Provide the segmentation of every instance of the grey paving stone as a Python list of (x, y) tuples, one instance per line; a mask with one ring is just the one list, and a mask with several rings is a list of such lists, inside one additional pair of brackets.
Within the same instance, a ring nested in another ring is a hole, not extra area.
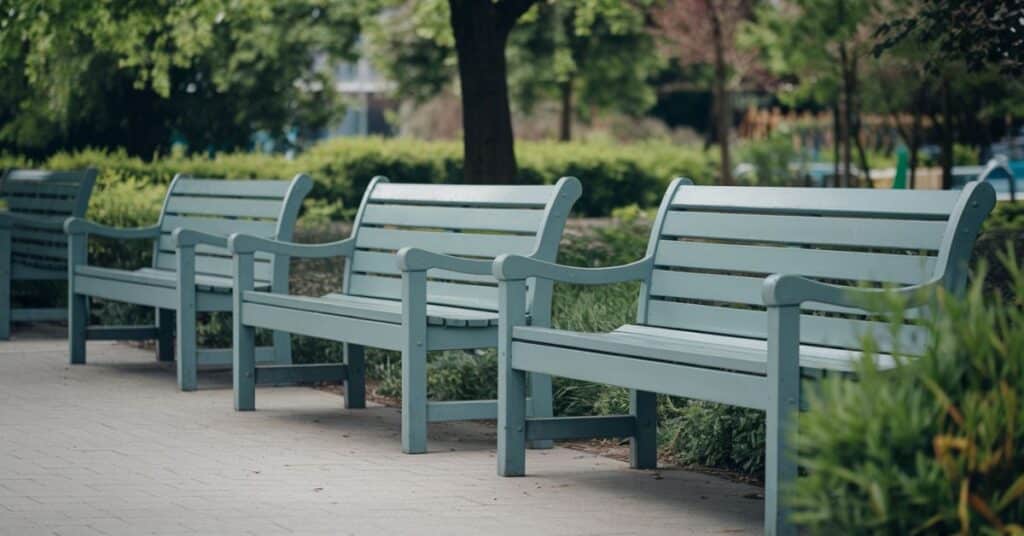
[(13, 340), (0, 343), (0, 534), (409, 534), (760, 534), (762, 501), (745, 498), (759, 489), (702, 474), (664, 469), (657, 480), (651, 472), (630, 470), (620, 461), (562, 448), (528, 452), (528, 477), (505, 479), (495, 476), (494, 427), (485, 423), (449, 423), (430, 426), (430, 454), (413, 456), (400, 454), (398, 410), (377, 406), (362, 410), (344, 410), (337, 395), (298, 386), (262, 389), (257, 412), (235, 413), (232, 408), (229, 374), (222, 371), (201, 372), (201, 390), (189, 394), (177, 391), (174, 368), (155, 361), (152, 352), (108, 342), (89, 343), (89, 365), (72, 367), (66, 364), (66, 343), (58, 329), (17, 331)]

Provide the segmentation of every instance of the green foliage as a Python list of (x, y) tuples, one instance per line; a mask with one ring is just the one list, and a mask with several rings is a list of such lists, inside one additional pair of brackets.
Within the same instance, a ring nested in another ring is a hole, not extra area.
[(751, 175), (737, 177), (737, 181), (747, 183), (751, 185), (766, 185), (777, 186), (792, 185), (794, 178), (794, 172), (789, 168), (789, 164), (797, 160), (797, 154), (790, 137), (783, 131), (762, 140), (751, 140), (741, 146), (738, 152), (739, 161), (751, 164), (755, 167)]
[(0, 140), (0, 144), (41, 155), (60, 148), (125, 146), (132, 153), (148, 157), (156, 151), (167, 152), (173, 133), (198, 152), (247, 146), (253, 133), (262, 130), (278, 143), (288, 140), (286, 128), (303, 139), (344, 110), (332, 81), (332, 59), (351, 58), (360, 27), (359, 21), (370, 2), (291, 0), (269, 3), (256, 0), (133, 1), (83, 2), (54, 2), (27, 0), (0, 8)]
[[(174, 154), (147, 162), (121, 151), (88, 150), (71, 153), (60, 153), (31, 165), (56, 170), (92, 167), (99, 169), (98, 187), (92, 204), (104, 203), (105, 187), (129, 179), (163, 190), (176, 173), (202, 177), (288, 179), (300, 172), (309, 174), (316, 182), (307, 209), (317, 222), (339, 218), (355, 209), (369, 180), (377, 175), (385, 175), (396, 181), (416, 181), (446, 183), (462, 183), (461, 143), (453, 142), (430, 142), (406, 139), (365, 138), (331, 140), (317, 145), (293, 159), (263, 154), (220, 154), (213, 158)], [(569, 174), (584, 182), (584, 195), (574, 209), (586, 216), (608, 215), (615, 207), (633, 203), (646, 207), (656, 205), (670, 180), (677, 175), (688, 176), (700, 184), (711, 181), (714, 164), (698, 148), (678, 147), (666, 142), (650, 143), (614, 147), (604, 143), (577, 143), (528, 142), (519, 144), (519, 182), (533, 184), (552, 183)], [(103, 212), (95, 216), (105, 223)]]
[(645, 27), (645, 1), (639, 5), (596, 2), (563, 2), (540, 2), (526, 13), (510, 36), (509, 47), (509, 78), (510, 92), (517, 105), (529, 112), (539, 100), (565, 98), (573, 99), (571, 113), (588, 120), (595, 110), (616, 110), (636, 115), (654, 105), (655, 93), (648, 79), (661, 67), (662, 61), (656, 53), (654, 40)]
[[(648, 78), (661, 64), (652, 39), (645, 30), (646, 9), (650, 1), (627, 3), (598, 0), (551, 0), (535, 3), (511, 31), (507, 47), (508, 81), (513, 104), (529, 112), (539, 100), (559, 97), (563, 84), (569, 84), (574, 96), (573, 113), (585, 118), (596, 110), (617, 110), (637, 113), (649, 108), (655, 101), (654, 88), (648, 84)], [(458, 75), (455, 41), (450, 22), (450, 3), (443, 0), (402, 1), (390, 0), (394, 6), (369, 26), (370, 49), (376, 61), (396, 84), (398, 93), (423, 102), (451, 85)]]
[(794, 486), (789, 497), (795, 520), (816, 534), (1016, 534), (1024, 531), (1024, 420), (1021, 404), (1024, 368), (1024, 276), (1012, 248), (1002, 257), (1015, 291), (1008, 301), (1000, 295), (985, 295), (981, 281), (977, 279), (963, 300), (940, 294), (935, 317), (924, 322), (933, 340), (923, 355), (917, 358), (901, 357), (907, 365), (885, 373), (876, 369), (869, 357), (859, 365), (859, 380), (832, 378), (822, 383), (818, 391), (808, 395), (810, 410), (801, 416), (798, 443), (800, 465), (808, 472)]

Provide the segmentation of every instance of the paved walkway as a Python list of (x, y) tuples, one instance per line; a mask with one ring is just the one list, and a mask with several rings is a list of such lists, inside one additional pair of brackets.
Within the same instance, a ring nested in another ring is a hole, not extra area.
[(241, 414), (232, 410), (229, 375), (221, 371), (201, 374), (202, 390), (192, 393), (177, 392), (172, 367), (155, 362), (151, 352), (113, 343), (89, 343), (90, 365), (68, 367), (62, 333), (36, 331), (0, 344), (0, 534), (23, 536), (35, 534), (470, 534), (760, 534), (762, 501), (745, 497), (760, 490), (705, 475), (674, 470), (657, 473), (631, 470), (622, 462), (562, 448), (528, 453), (528, 477), (500, 478), (495, 475), (494, 427), (478, 423), (431, 425), (431, 453), (414, 456), (400, 454), (398, 411), (383, 407), (345, 411), (338, 396), (304, 387), (263, 388), (257, 397), (259, 411)]

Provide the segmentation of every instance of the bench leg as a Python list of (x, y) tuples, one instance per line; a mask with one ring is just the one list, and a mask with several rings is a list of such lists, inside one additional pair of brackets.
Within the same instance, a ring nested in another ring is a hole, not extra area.
[[(530, 399), (529, 410), (529, 416), (533, 417), (542, 418), (553, 417), (553, 411), (552, 381), (550, 375), (537, 373), (530, 373), (528, 377), (529, 379), (529, 393)], [(532, 449), (548, 449), (553, 448), (553, 440), (535, 440), (528, 443), (528, 447)]]
[(197, 354), (195, 294), (193, 285), (192, 292), (182, 292), (182, 297), (177, 314), (176, 330), (177, 334), (176, 348), (177, 352), (177, 372), (179, 388), (183, 391), (192, 391), (197, 389), (197, 376), (198, 358)]
[(630, 390), (630, 397), (631, 414), (635, 420), (635, 432), (630, 441), (630, 464), (633, 469), (655, 469), (657, 465), (657, 402), (655, 393), (644, 391)]
[(0, 340), (8, 340), (10, 333), (10, 326), (12, 318), (11, 287), (11, 264), (10, 260), (11, 246), (10, 233), (6, 230), (0, 230)]
[(408, 454), (423, 453), (427, 452), (427, 411), (426, 292), (426, 271), (403, 272), (402, 280), (403, 298), (402, 326), (404, 333), (402, 349), (402, 451)]
[(766, 419), (765, 534), (769, 536), (795, 536), (797, 530), (788, 520), (789, 513), (780, 500), (780, 496), (797, 478), (797, 465), (790, 447), (791, 435), (796, 433), (796, 421), (799, 404), (799, 308), (792, 306), (779, 307), (768, 307), (768, 341), (767, 374), (769, 397)]
[(365, 358), (363, 346), (345, 343), (345, 362), (347, 366), (347, 372), (344, 384), (345, 393), (344, 400), (346, 409), (363, 409), (366, 407), (365, 400)]
[(170, 309), (157, 308), (156, 312), (158, 333), (157, 344), (157, 360), (163, 362), (169, 362), (174, 360), (174, 337), (175, 311)]
[(500, 318), (498, 336), (498, 433), (497, 471), (500, 476), (521, 476), (525, 474), (526, 436), (526, 372), (512, 368), (511, 354), (513, 326), (525, 323), (525, 281), (521, 280), (499, 281), (499, 312)]
[(291, 342), (291, 336), (289, 332), (273, 331), (272, 337), (274, 352), (274, 363), (280, 365), (289, 365), (293, 364)]
[(237, 313), (233, 317), (233, 365), (232, 370), (233, 378), (234, 406), (237, 411), (251, 411), (255, 409), (255, 374), (256, 370), (255, 347), (255, 328), (243, 325)]
[(68, 325), (69, 359), (70, 364), (86, 364), (86, 341), (88, 318), (88, 305), (86, 296), (69, 292), (68, 313)]

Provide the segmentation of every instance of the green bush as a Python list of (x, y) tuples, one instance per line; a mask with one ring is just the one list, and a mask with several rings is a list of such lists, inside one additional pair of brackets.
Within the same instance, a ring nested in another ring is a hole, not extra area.
[(925, 323), (934, 341), (920, 358), (905, 358), (907, 365), (885, 373), (875, 369), (868, 358), (861, 363), (857, 381), (833, 378), (823, 382), (818, 393), (809, 395), (809, 411), (801, 416), (797, 441), (800, 464), (808, 474), (800, 477), (787, 498), (794, 509), (793, 519), (816, 534), (1024, 534), (1024, 401), (1024, 275), (1011, 248), (1003, 260), (1015, 290), (1010, 300), (987, 294), (978, 279), (964, 299), (940, 295), (935, 318)]
[[(57, 154), (42, 162), (30, 163), (16, 156), (0, 156), (0, 165), (32, 165), (52, 169), (98, 168), (99, 195), (104, 195), (102, 187), (129, 179), (164, 189), (176, 173), (215, 178), (290, 178), (300, 172), (309, 174), (315, 181), (311, 206), (320, 209), (320, 216), (338, 218), (338, 203), (350, 212), (357, 207), (366, 185), (373, 176), (384, 175), (396, 181), (459, 183), (463, 181), (462, 146), (457, 142), (431, 142), (409, 139), (347, 138), (326, 141), (290, 160), (282, 156), (263, 154), (222, 154), (212, 158), (175, 154), (147, 161), (129, 156), (123, 151), (108, 152), (93, 150)], [(677, 146), (664, 142), (614, 146), (604, 143), (519, 142), (517, 146), (519, 170), (518, 182), (526, 184), (552, 183), (562, 176), (577, 176), (584, 184), (584, 195), (574, 210), (586, 216), (606, 216), (616, 207), (631, 204), (651, 206), (657, 203), (669, 181), (675, 176), (684, 175), (704, 184), (713, 180), (713, 160), (697, 148)]]

